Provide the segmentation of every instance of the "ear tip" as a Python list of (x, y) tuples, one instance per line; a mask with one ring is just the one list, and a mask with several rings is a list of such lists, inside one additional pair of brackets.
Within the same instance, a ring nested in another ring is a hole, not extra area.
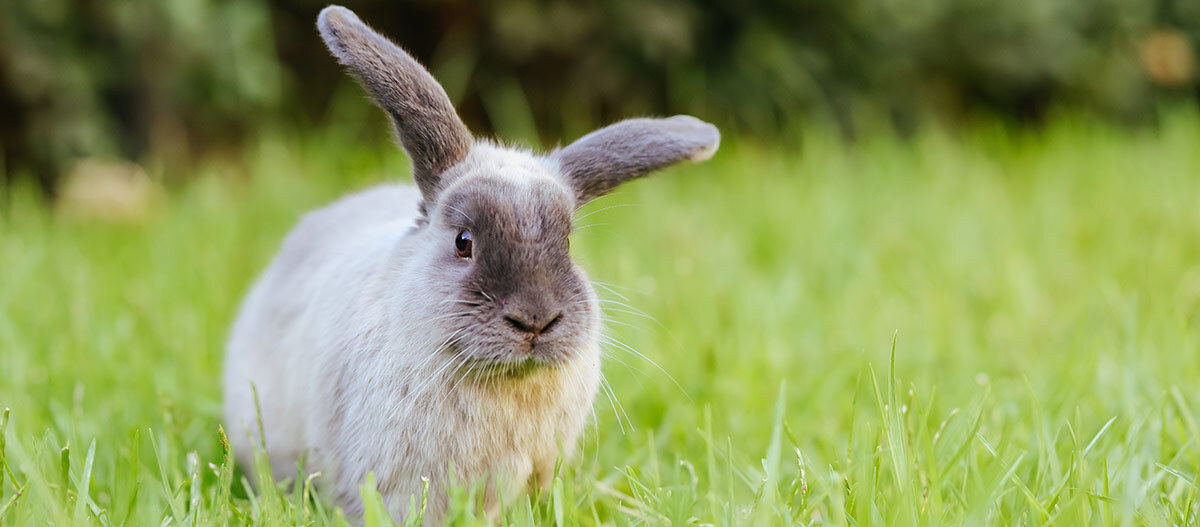
[(332, 18), (337, 19), (346, 19), (344, 18), (358, 19), (354, 12), (347, 8), (336, 4), (330, 4), (321, 10), (318, 16), (318, 23), (324, 23)]
[(695, 162), (705, 161), (712, 158), (718, 149), (720, 144), (720, 137), (714, 126), (713, 129), (713, 136), (710, 141), (706, 141), (704, 145), (691, 154), (688, 159)]
[(678, 115), (668, 119), (683, 127), (688, 128), (701, 145), (687, 158), (692, 161), (704, 161), (710, 159), (719, 148), (721, 136), (719, 129), (713, 125), (690, 115)]
[(361, 23), (354, 12), (340, 5), (329, 5), (321, 10), (317, 18), (317, 26), (320, 33), (327, 43), (336, 38), (335, 34), (337, 30), (349, 24)]

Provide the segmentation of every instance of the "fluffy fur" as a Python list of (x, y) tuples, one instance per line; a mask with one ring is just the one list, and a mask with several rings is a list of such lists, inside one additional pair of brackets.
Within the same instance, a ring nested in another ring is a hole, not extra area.
[[(400, 142), (413, 159), (417, 186), (386, 185), (348, 196), (303, 218), (246, 298), (230, 335), (224, 378), (226, 419), (240, 461), (249, 464), (253, 441), (265, 442), (276, 478), (294, 475), (296, 461), (306, 454), (309, 470), (320, 470), (336, 503), (353, 516), (362, 512), (358, 488), (372, 471), (390, 512), (400, 520), (427, 478), (432, 484), (426, 524), (440, 524), (448, 501), (443, 487), (451, 481), (485, 483), (484, 504), (493, 515), (500, 502), (549, 479), (557, 458), (570, 458), (600, 382), (599, 309), (594, 289), (567, 251), (574, 210), (625, 181), (679, 161), (710, 157), (720, 138), (715, 128), (692, 117), (630, 120), (599, 130), (560, 150), (540, 156), (472, 139), (438, 84), (416, 61), (345, 9), (333, 5), (321, 12), (318, 25), (326, 44), (392, 118)], [(265, 437), (259, 437), (252, 385), (258, 392)], [(464, 256), (464, 235), (472, 240)]]

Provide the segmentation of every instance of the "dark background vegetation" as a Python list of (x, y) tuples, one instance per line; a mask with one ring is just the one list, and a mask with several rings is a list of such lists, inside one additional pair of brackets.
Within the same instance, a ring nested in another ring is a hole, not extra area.
[[(939, 0), (614, 1), (600, 3), (512, 0), (486, 1), (347, 1), (360, 16), (410, 50), (437, 75), (473, 130), (545, 145), (580, 134), (595, 125), (634, 114), (692, 113), (719, 124), (726, 132), (771, 138), (807, 121), (829, 122), (850, 139), (865, 128), (892, 127), (903, 133), (932, 122), (959, 126), (982, 112), (1034, 127), (1058, 108), (1086, 111), (1136, 126), (1153, 126), (1157, 108), (1171, 99), (1195, 101), (1200, 93), (1194, 60), (1200, 37), (1200, 2), (1193, 0)], [(86, 158), (124, 159), (150, 166), (180, 164), (232, 149), (256, 133), (334, 128), (374, 138), (383, 119), (361, 103), (362, 96), (324, 50), (313, 25), (324, 0), (19, 0), (0, 3), (0, 132), (4, 182), (31, 178), (49, 192), (71, 164)]]

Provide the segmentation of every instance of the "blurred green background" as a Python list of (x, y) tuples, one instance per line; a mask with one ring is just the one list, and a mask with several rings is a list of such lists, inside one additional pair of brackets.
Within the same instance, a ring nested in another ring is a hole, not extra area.
[[(826, 122), (851, 139), (874, 127), (892, 127), (906, 134), (934, 122), (960, 126), (974, 115), (991, 114), (1035, 127), (1060, 108), (1096, 113), (1124, 124), (1153, 127), (1162, 102), (1200, 96), (1195, 57), (1200, 38), (1200, 2), (1189, 0), (963, 0), (617, 1), (597, 3), (515, 0), (483, 2), (417, 0), (404, 2), (356, 1), (347, 5), (425, 62), (445, 86), (473, 131), (547, 145), (627, 115), (691, 113), (718, 124), (728, 134), (774, 137), (810, 121)], [(133, 160), (170, 183), (200, 157), (224, 155), (263, 130), (314, 130), (333, 126), (355, 140), (380, 140), (381, 117), (361, 103), (362, 95), (324, 50), (313, 23), (325, 0), (39, 0), (0, 2), (0, 134), (4, 181), (33, 180), (50, 192), (79, 159), (93, 158)]]

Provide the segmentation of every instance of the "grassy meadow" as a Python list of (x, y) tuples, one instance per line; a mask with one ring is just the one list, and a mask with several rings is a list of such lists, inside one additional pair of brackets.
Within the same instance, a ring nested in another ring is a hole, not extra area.
[[(728, 138), (708, 163), (675, 168), (624, 188), (582, 210), (572, 249), (611, 303), (605, 374), (612, 390), (595, 401), (595, 423), (545, 495), (507, 505), (505, 525), (1197, 525), (1200, 511), (1200, 113), (1185, 109), (1166, 114), (1159, 129), (1133, 131), (1064, 116), (1038, 132), (980, 123), (961, 135), (929, 130), (909, 139), (872, 133), (849, 145), (821, 127), (802, 130), (791, 140), (768, 143)], [(172, 185), (144, 222), (110, 223), (82, 219), (48, 206), (29, 189), (11, 190), (0, 213), (0, 409), (7, 407), (0, 439), (0, 525), (354, 525), (317, 498), (320, 476), (250, 486), (251, 472), (231, 465), (220, 434), (222, 344), (241, 297), (301, 213), (350, 190), (407, 175), (407, 160), (390, 146), (320, 137), (262, 139), (235, 156), (200, 164), (186, 183)], [(461, 499), (455, 523), (480, 524), (467, 499)], [(367, 525), (387, 524), (369, 511)]]

